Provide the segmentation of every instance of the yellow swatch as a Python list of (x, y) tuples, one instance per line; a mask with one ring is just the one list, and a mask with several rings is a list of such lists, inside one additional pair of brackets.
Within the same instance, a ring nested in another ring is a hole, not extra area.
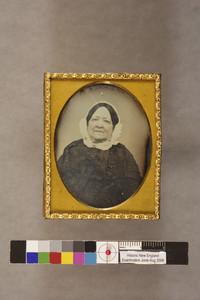
[(61, 264), (73, 264), (73, 252), (62, 252), (61, 255)]

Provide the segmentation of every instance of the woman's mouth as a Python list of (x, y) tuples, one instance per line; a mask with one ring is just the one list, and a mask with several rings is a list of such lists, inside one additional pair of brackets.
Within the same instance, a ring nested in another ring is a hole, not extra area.
[(94, 132), (103, 133), (105, 132), (102, 130), (95, 129)]

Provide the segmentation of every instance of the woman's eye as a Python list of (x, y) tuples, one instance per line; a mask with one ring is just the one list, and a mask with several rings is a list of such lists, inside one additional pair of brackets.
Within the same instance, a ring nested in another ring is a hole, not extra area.
[(103, 121), (107, 124), (110, 124), (110, 121), (106, 120)]

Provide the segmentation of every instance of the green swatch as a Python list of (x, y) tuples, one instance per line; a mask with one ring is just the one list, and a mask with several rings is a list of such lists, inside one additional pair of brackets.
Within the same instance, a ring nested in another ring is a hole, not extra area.
[(50, 253), (48, 252), (39, 252), (38, 255), (38, 263), (41, 264), (49, 264), (50, 262)]

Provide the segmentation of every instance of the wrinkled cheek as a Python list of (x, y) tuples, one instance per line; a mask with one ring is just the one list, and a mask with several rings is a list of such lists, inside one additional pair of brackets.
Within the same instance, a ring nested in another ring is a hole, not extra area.
[(92, 128), (88, 128), (88, 132), (89, 136), (91, 136), (95, 133), (93, 133), (93, 129)]
[(108, 131), (107, 134), (108, 138), (110, 139), (112, 136), (112, 131)]

